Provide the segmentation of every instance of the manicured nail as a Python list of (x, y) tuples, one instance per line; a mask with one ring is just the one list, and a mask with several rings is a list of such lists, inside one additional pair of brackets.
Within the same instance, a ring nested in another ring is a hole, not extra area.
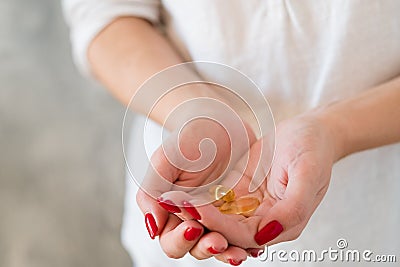
[(171, 213), (179, 213), (181, 212), (180, 208), (175, 205), (171, 200), (163, 200), (162, 198), (158, 198), (157, 200), (158, 204), (166, 210)]
[(199, 228), (189, 227), (184, 233), (184, 238), (189, 241), (192, 241), (198, 238), (200, 235), (202, 231), (203, 230)]
[(216, 249), (213, 247), (209, 247), (208, 250), (211, 254), (218, 254), (222, 253), (223, 250), (220, 250), (220, 251)]
[(256, 258), (258, 257), (258, 252), (251, 252), (250, 255), (251, 257)]
[(258, 245), (262, 245), (274, 239), (283, 231), (283, 226), (277, 221), (275, 220), (270, 222), (261, 229), (254, 237), (255, 240)]
[(182, 201), (184, 202), (182, 203), (185, 210), (196, 220), (200, 220), (201, 218), (200, 214), (198, 212), (194, 206), (193, 208), (193, 206), (190, 202), (186, 201)]
[(228, 261), (231, 265), (235, 266), (239, 266), (243, 261), (242, 260), (236, 261), (232, 259), (228, 259)]
[(259, 257), (259, 254), (260, 256), (263, 252), (263, 250), (260, 250), (256, 251), (251, 251), (250, 254), (251, 257), (255, 258)]
[(145, 222), (147, 230), (152, 240), (153, 239), (154, 239), (157, 234), (158, 228), (155, 220), (152, 214), (150, 213), (146, 213), (145, 216)]

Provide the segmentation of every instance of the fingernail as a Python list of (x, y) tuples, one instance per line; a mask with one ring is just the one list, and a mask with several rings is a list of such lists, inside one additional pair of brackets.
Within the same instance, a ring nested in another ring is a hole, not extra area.
[(157, 200), (158, 204), (166, 210), (171, 213), (179, 213), (181, 212), (180, 208), (175, 205), (171, 200), (163, 200), (162, 198), (158, 198)]
[(222, 250), (218, 250), (212, 247), (209, 247), (208, 250), (211, 254), (218, 254), (222, 253), (223, 250), (221, 249)]
[(255, 240), (258, 245), (262, 245), (274, 239), (283, 231), (283, 226), (277, 221), (275, 220), (270, 222), (261, 229), (254, 237)]
[(198, 238), (200, 235), (202, 231), (203, 230), (199, 228), (189, 227), (184, 233), (184, 238), (189, 241), (192, 241)]
[(145, 216), (145, 222), (147, 230), (152, 240), (153, 239), (154, 239), (157, 234), (158, 228), (155, 220), (152, 214), (150, 213), (146, 213)]
[(251, 252), (250, 255), (251, 257), (256, 258), (258, 257), (258, 252)]
[(232, 259), (228, 259), (228, 261), (231, 265), (235, 266), (239, 266), (243, 261), (242, 260), (236, 261)]
[(256, 251), (251, 251), (250, 254), (251, 257), (255, 258), (259, 257), (259, 254), (260, 256), (263, 252), (263, 250), (260, 250)]
[(200, 220), (201, 218), (200, 214), (198, 212), (194, 206), (193, 208), (193, 206), (190, 202), (186, 201), (182, 201), (184, 202), (182, 203), (185, 210), (196, 220)]

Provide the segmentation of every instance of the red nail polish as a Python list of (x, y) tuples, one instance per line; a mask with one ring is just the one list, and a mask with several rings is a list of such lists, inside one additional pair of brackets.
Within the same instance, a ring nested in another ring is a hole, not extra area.
[(258, 245), (262, 245), (274, 239), (283, 231), (283, 226), (277, 221), (275, 220), (270, 222), (261, 229), (254, 237), (255, 240)]
[(153, 239), (154, 239), (157, 234), (158, 230), (158, 228), (155, 220), (152, 214), (150, 213), (146, 213), (145, 216), (145, 222), (147, 230), (152, 240)]
[(209, 247), (208, 250), (211, 254), (219, 254), (223, 251), (219, 251), (212, 247)]
[(184, 202), (182, 203), (185, 210), (196, 220), (200, 220), (201, 218), (200, 214), (198, 212), (194, 206), (193, 208), (193, 206), (190, 202), (186, 201), (182, 201)]
[(231, 265), (235, 266), (239, 266), (243, 261), (242, 260), (236, 261), (232, 259), (228, 259), (228, 261)]
[(189, 227), (184, 233), (184, 238), (189, 241), (192, 241), (198, 238), (200, 235), (202, 231), (203, 230), (199, 228)]
[(259, 254), (260, 256), (263, 252), (263, 250), (258, 250), (260, 251), (251, 251), (250, 254), (251, 257), (255, 258), (259, 257)]
[(258, 252), (251, 252), (250, 255), (251, 257), (256, 258), (258, 257)]
[(160, 199), (157, 199), (158, 204), (166, 210), (171, 213), (179, 213), (181, 212), (180, 208), (175, 205), (171, 200), (163, 200), (162, 198), (158, 198)]

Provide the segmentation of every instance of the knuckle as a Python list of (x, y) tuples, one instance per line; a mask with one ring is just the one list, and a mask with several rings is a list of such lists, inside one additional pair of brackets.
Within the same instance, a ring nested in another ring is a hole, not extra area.
[(136, 201), (138, 204), (139, 205), (141, 204), (144, 199), (144, 195), (143, 191), (139, 190), (138, 190), (136, 194)]
[(190, 255), (196, 259), (199, 260), (203, 260), (206, 258), (203, 256), (198, 255), (198, 253), (193, 252), (195, 251), (190, 251)]
[(163, 146), (161, 146), (156, 150), (154, 151), (150, 158), (151, 165), (149, 166), (154, 170), (158, 170), (167, 164), (171, 163), (170, 162), (170, 160), (176, 161), (176, 153), (175, 153), (169, 149), (165, 151)]
[(163, 248), (163, 250), (167, 257), (174, 259), (178, 259), (182, 258), (185, 254), (186, 253), (181, 253), (175, 250), (171, 249)]
[(171, 236), (167, 238), (165, 237), (161, 237), (160, 239), (160, 243), (163, 250), (167, 257), (174, 259), (179, 259), (183, 257), (189, 252), (188, 245), (182, 240), (173, 239), (177, 237), (174, 237)]
[(153, 163), (160, 161), (160, 160), (164, 155), (163, 150), (160, 148), (158, 148), (158, 149), (154, 151), (150, 158), (150, 161)]

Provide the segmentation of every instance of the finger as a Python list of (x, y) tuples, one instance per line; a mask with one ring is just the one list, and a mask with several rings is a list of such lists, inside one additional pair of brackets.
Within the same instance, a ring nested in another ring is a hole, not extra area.
[(165, 156), (164, 151), (161, 145), (153, 154), (151, 158), (150, 162), (143, 180), (141, 181), (140, 188), (150, 196), (156, 199), (163, 193), (169, 191), (179, 175), (179, 170), (175, 166), (170, 163), (169, 159)]
[(264, 250), (265, 249), (259, 248), (251, 248), (246, 250), (249, 256), (254, 257), (252, 258), (256, 258), (263, 254)]
[(141, 210), (145, 216), (145, 224), (150, 237), (153, 239), (161, 233), (168, 218), (168, 212), (157, 204), (157, 203), (153, 198), (148, 195), (141, 189), (139, 189), (136, 195), (136, 200)]
[(216, 232), (209, 232), (201, 237), (197, 244), (190, 250), (190, 254), (197, 259), (202, 260), (202, 259), (206, 259), (216, 255), (219, 254), (223, 253), (227, 248), (228, 247), (228, 243), (226, 239), (220, 233)]
[(252, 237), (253, 237), (257, 230), (257, 227), (261, 220), (261, 217), (256, 216), (252, 216), (248, 218), (241, 215), (231, 214), (222, 214), (217, 208), (212, 205), (207, 205), (196, 208), (201, 216), (200, 222), (209, 229), (220, 233), (228, 240), (229, 244), (244, 248), (257, 247)]
[(176, 215), (183, 221), (189, 220), (193, 220), (191, 219), (197, 220), (201, 219), (201, 217), (197, 210), (192, 203), (197, 201), (190, 195), (184, 192), (180, 191), (170, 191), (162, 194), (158, 199), (158, 204), (167, 211)]
[(168, 257), (176, 259), (183, 257), (187, 252), (189, 252), (198, 241), (204, 231), (203, 226), (199, 223), (193, 220), (186, 221), (182, 222), (179, 218), (174, 215), (170, 214), (169, 218), (165, 226), (163, 231), (160, 236), (160, 244), (162, 248)]
[(243, 249), (235, 246), (229, 246), (224, 252), (215, 256), (216, 259), (225, 263), (227, 263), (234, 266), (238, 266), (239, 265), (247, 259), (247, 254), (246, 250)]
[(316, 199), (316, 193), (312, 184), (307, 183), (304, 180), (300, 182), (293, 182), (290, 186), (288, 186), (283, 199), (276, 201), (273, 205), (265, 208), (262, 206), (267, 204), (263, 202), (256, 213), (263, 213), (264, 215), (259, 225), (257, 234), (253, 237), (258, 245), (262, 245), (266, 244), (271, 245), (279, 242), (293, 240), (297, 238), (301, 233), (319, 202)]
[[(175, 214), (183, 220), (190, 220), (194, 219), (199, 221), (203, 225), (212, 231), (221, 233), (228, 241), (228, 243), (233, 245), (246, 248), (253, 247), (258, 247), (253, 238), (253, 237), (262, 218), (258, 216), (254, 216), (247, 218), (241, 215), (229, 214), (223, 214), (215, 207), (211, 204), (200, 206), (196, 206), (196, 204), (191, 204), (196, 202), (196, 199), (192, 199), (189, 194), (179, 191), (171, 191), (163, 194), (161, 197), (164, 202), (166, 201), (171, 204), (177, 205), (182, 202), (182, 206), (178, 207), (180, 210)], [(160, 203), (163, 207), (167, 208), (164, 204)]]
[(154, 239), (162, 231), (168, 217), (168, 213), (163, 208), (159, 206), (156, 200), (162, 193), (168, 191), (171, 187), (171, 183), (177, 176), (177, 171), (168, 161), (164, 155), (160, 146), (152, 156), (150, 164), (136, 196), (136, 200), (139, 207), (145, 216), (146, 227), (151, 238)]

